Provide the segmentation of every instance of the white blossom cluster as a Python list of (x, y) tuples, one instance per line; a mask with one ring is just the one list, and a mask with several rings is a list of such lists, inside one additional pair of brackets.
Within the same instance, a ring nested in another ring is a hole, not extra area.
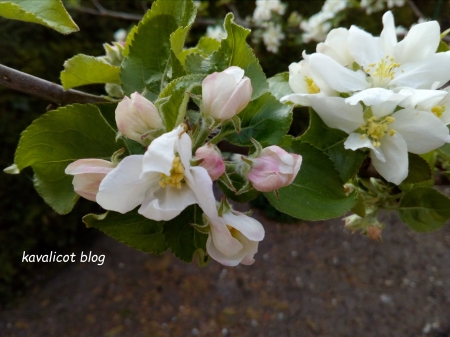
[(437, 52), (440, 41), (440, 26), (435, 20), (414, 25), (402, 41), (398, 41), (393, 14), (389, 11), (383, 15), (383, 29), (380, 36), (376, 37), (353, 25), (350, 29), (340, 28), (331, 30), (324, 43), (319, 43), (315, 53), (308, 55), (304, 52), (303, 61), (289, 65), (289, 83), (294, 93), (282, 98), (282, 102), (289, 101), (300, 105), (312, 107), (329, 127), (339, 129), (349, 134), (343, 146), (351, 150), (365, 149), (369, 150), (372, 163), (380, 175), (388, 181), (398, 185), (408, 176), (408, 153), (423, 154), (436, 149), (445, 144), (449, 140), (450, 108), (450, 87), (440, 88), (450, 80), (450, 52)]
[(360, 7), (366, 10), (366, 13), (369, 15), (375, 12), (381, 11), (385, 9), (386, 5), (390, 9), (394, 7), (394, 6), (399, 7), (400, 7), (404, 6), (405, 2), (405, 0), (361, 0)]

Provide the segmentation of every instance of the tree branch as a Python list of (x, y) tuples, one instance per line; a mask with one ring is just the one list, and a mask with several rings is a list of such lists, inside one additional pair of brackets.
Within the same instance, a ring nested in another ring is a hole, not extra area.
[(139, 21), (144, 17), (142, 16), (143, 15), (120, 12), (108, 10), (103, 7), (97, 7), (97, 9), (93, 9), (88, 7), (78, 6), (67, 6), (68, 8), (76, 10), (85, 13), (93, 15), (101, 16), (105, 16), (115, 18), (134, 21)]
[(88, 103), (111, 102), (105, 98), (74, 90), (64, 90), (62, 86), (16, 70), (0, 64), (0, 85), (8, 88), (41, 98), (60, 105), (65, 105), (73, 103)]
[(418, 19), (422, 18), (423, 20), (424, 16), (423, 14), (420, 10), (412, 0), (407, 0), (408, 5), (410, 6), (414, 13), (417, 17)]

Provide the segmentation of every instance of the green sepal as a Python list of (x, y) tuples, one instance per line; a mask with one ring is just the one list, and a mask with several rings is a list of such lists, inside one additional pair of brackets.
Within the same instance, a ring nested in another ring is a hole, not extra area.
[(231, 118), (231, 121), (237, 134), (240, 134), (241, 130), (241, 122), (240, 118), (236, 115)]
[(360, 193), (356, 192), (357, 196), (356, 201), (354, 205), (351, 209), (351, 211), (362, 218), (365, 218), (366, 216), (366, 212), (364, 199)]

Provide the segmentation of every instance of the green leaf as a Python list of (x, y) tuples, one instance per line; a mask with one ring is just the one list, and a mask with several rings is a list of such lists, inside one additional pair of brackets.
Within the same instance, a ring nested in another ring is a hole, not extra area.
[(438, 53), (442, 52), (446, 52), (450, 50), (450, 49), (447, 43), (446, 42), (441, 40), (439, 44), (436, 52)]
[(110, 83), (120, 84), (120, 68), (116, 66), (113, 66), (96, 57), (80, 54), (64, 62), (64, 69), (61, 73), (61, 80), (65, 90), (87, 84)]
[(153, 102), (156, 99), (162, 90), (172, 79), (168, 76), (171, 72), (173, 53), (172, 55), (170, 36), (181, 27), (187, 27), (191, 25), (195, 18), (196, 10), (192, 0), (181, 0), (177, 1), (163, 0), (158, 0), (152, 4), (151, 10), (147, 12), (143, 19), (139, 24), (137, 29), (134, 33), (131, 44), (127, 50), (128, 54), (122, 63), (121, 76), (122, 87), (126, 96), (136, 91), (142, 93)]
[(435, 230), (442, 227), (450, 217), (450, 199), (432, 188), (423, 187), (413, 189), (404, 193), (400, 201), (398, 208), (398, 212), (402, 221), (412, 229), (419, 232), (423, 232)]
[(289, 84), (289, 72), (286, 72), (275, 75), (267, 80), (269, 85), (269, 90), (278, 100), (282, 98), (282, 97), (293, 93), (293, 92)]
[(40, 24), (53, 29), (61, 33), (66, 34), (79, 31), (78, 27), (67, 12), (60, 0), (11, 0), (7, 1), (0, 1), (0, 16), (11, 19)]
[(303, 161), (299, 172), (292, 184), (278, 190), (278, 199), (273, 191), (264, 194), (271, 204), (280, 211), (300, 219), (311, 220), (320, 220), (337, 217), (341, 216), (352, 208), (355, 203), (356, 196), (354, 192), (348, 196), (345, 195), (342, 182), (331, 160), (320, 150), (308, 144), (297, 140), (292, 143), (291, 147), (285, 150), (302, 155)]
[(110, 126), (104, 118), (97, 107), (93, 105), (82, 105), (76, 104), (48, 112), (37, 119), (22, 133), (15, 156), (15, 163), (20, 171), (29, 165), (33, 168), (35, 175), (35, 187), (40, 195), (54, 210), (61, 214), (65, 214), (71, 211), (78, 197), (73, 188), (72, 182), (73, 176), (65, 175), (64, 170), (68, 165), (78, 159), (87, 158), (100, 158), (108, 160), (113, 153), (124, 146), (122, 142), (116, 143), (115, 137), (116, 133)]
[[(163, 233), (164, 233), (167, 246), (171, 249), (172, 253), (181, 260), (190, 263), (193, 259), (195, 253), (198, 252), (200, 258), (203, 258), (206, 246), (207, 235), (196, 230), (191, 224), (202, 224), (202, 211), (198, 206), (192, 205), (184, 210), (179, 216), (169, 221), (164, 223)], [(206, 261), (200, 261), (200, 263), (204, 263)]]
[(155, 103), (160, 111), (167, 131), (170, 131), (184, 120), (187, 104), (190, 98), (187, 92), (191, 92), (196, 87), (200, 87), (205, 76), (206, 75), (186, 75), (188, 76), (180, 77), (173, 81), (163, 90)]
[(259, 97), (268, 90), (268, 86), (265, 75), (259, 63), (252, 50), (246, 43), (246, 38), (251, 31), (242, 27), (233, 22), (234, 15), (230, 13), (225, 17), (224, 27), (227, 32), (227, 38), (222, 40), (219, 49), (210, 56), (206, 58), (199, 53), (190, 54), (186, 57), (185, 64), (186, 71), (189, 73), (209, 73), (222, 71), (231, 66), (237, 66), (245, 70), (245, 76), (250, 78), (253, 88), (252, 99)]
[(408, 174), (407, 178), (401, 184), (414, 184), (426, 181), (432, 179), (432, 173), (430, 167), (426, 161), (417, 154), (408, 153), (408, 159), (409, 163)]
[(89, 214), (83, 217), (83, 221), (87, 227), (95, 227), (116, 240), (138, 250), (155, 254), (160, 254), (167, 250), (165, 239), (163, 232), (163, 226), (164, 222), (151, 220), (144, 217), (135, 210), (125, 214), (109, 211), (103, 214), (98, 215), (94, 214)]
[(196, 47), (192, 48), (185, 49), (178, 54), (177, 56), (180, 61), (183, 65), (184, 67), (186, 57), (190, 54), (197, 53), (202, 57), (205, 58), (209, 56), (214, 52), (217, 51), (221, 44), (218, 40), (211, 38), (203, 36), (204, 37), (201, 37)]
[(358, 171), (367, 154), (361, 151), (346, 150), (343, 145), (348, 136), (349, 135), (340, 130), (330, 128), (324, 123), (316, 112), (312, 109), (310, 109), (310, 124), (308, 130), (300, 137), (302, 142), (306, 142), (324, 151), (334, 163), (336, 168), (339, 172), (342, 180), (346, 182), (354, 176)]
[[(243, 203), (248, 202), (255, 199), (261, 193), (256, 190), (252, 188), (248, 191), (242, 194), (236, 195), (235, 192), (226, 187), (226, 186), (222, 181), (218, 180), (218, 185), (222, 191), (225, 195), (225, 196), (234, 201)], [(246, 182), (242, 176), (237, 173), (233, 172), (228, 175), (232, 184), (234, 188), (238, 191), (244, 186)]]
[(237, 133), (232, 123), (228, 123), (223, 126), (220, 133), (211, 141), (216, 143), (220, 140), (224, 138), (234, 144), (241, 146), (253, 146), (250, 138), (254, 138), (264, 146), (268, 146), (280, 142), (289, 130), (292, 120), (292, 111), (293, 107), (281, 104), (278, 100), (269, 93), (266, 93), (248, 104), (246, 108), (237, 115), (241, 120), (241, 133)]

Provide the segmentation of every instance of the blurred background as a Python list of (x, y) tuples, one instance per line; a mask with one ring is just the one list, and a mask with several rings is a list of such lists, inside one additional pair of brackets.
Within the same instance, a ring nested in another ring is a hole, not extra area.
[[(86, 229), (80, 220), (86, 213), (99, 211), (99, 207), (81, 199), (71, 214), (63, 216), (57, 214), (34, 192), (31, 169), (17, 175), (0, 175), (0, 336), (354, 336), (450, 336), (450, 227), (428, 234), (413, 233), (395, 217), (387, 218), (382, 244), (344, 230), (340, 219), (323, 222), (308, 223), (280, 215), (261, 198), (254, 202), (255, 215), (264, 225), (267, 235), (260, 248), (255, 265), (248, 267), (226, 268), (213, 261), (204, 268), (184, 264), (167, 254), (157, 257), (132, 250), (92, 229)], [(227, 12), (234, 11), (236, 18), (254, 30), (248, 40), (268, 77), (287, 71), (290, 62), (299, 62), (303, 50), (312, 53), (321, 37), (333, 27), (357, 25), (377, 36), (382, 31), (381, 18), (384, 11), (392, 7), (397, 25), (407, 28), (423, 19), (439, 20), (442, 31), (450, 27), (450, 4), (447, 0), (423, 1), (327, 1), (337, 7), (333, 17), (321, 22), (316, 14), (323, 12), (324, 1), (282, 1), (280, 7), (269, 10), (269, 19), (256, 11), (256, 1), (222, 1), (196, 1), (200, 14), (186, 44), (194, 45), (202, 35), (214, 36)], [(64, 61), (79, 53), (96, 56), (104, 55), (102, 44), (116, 40), (121, 29), (129, 30), (137, 21), (120, 18), (120, 12), (142, 16), (152, 1), (82, 1), (64, 2), (81, 31), (65, 36), (42, 26), (0, 18), (0, 64), (58, 83)], [(0, 87), (1, 168), (12, 165), (20, 134), (32, 121), (49, 108), (49, 102)], [(104, 265), (74, 263), (70, 264), (21, 263), (23, 251), (32, 254), (93, 252), (107, 256)], [(308, 125), (308, 112), (297, 108), (290, 133), (297, 137)], [(98, 95), (105, 94), (102, 84), (81, 89)], [(100, 16), (102, 8), (114, 12)]]

